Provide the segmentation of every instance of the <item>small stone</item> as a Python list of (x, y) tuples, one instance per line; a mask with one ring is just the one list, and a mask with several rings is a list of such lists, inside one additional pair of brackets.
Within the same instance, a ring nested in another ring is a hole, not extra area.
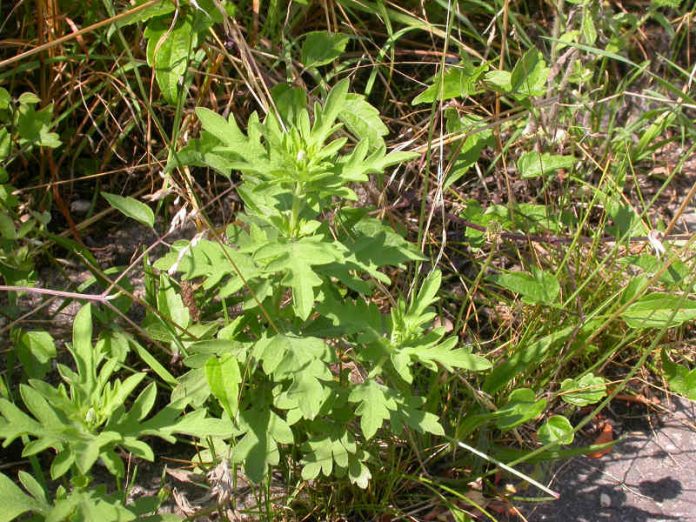
[(606, 493), (601, 493), (600, 496), (600, 503), (601, 507), (606, 508), (611, 506), (611, 497)]
[(85, 214), (90, 210), (92, 205), (91, 201), (79, 199), (71, 202), (70, 207), (70, 212), (76, 214), (81, 215)]

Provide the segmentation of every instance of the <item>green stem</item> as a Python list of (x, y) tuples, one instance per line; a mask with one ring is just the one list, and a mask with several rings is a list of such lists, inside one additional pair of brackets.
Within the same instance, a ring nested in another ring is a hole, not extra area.
[(301, 183), (296, 183), (292, 198), (293, 198), (292, 203), (290, 221), (289, 225), (290, 235), (291, 238), (297, 238), (299, 235), (299, 228), (300, 214), (303, 204), (303, 196)]

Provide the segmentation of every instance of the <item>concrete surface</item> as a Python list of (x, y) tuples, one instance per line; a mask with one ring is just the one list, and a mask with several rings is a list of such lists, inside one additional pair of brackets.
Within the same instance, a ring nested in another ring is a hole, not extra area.
[(557, 466), (549, 480), (551, 487), (561, 494), (560, 500), (525, 509), (525, 516), (529, 522), (540, 521), (595, 522), (615, 521), (620, 522), (696, 521), (696, 405), (685, 400), (672, 399), (673, 413), (658, 416), (626, 411), (612, 420), (621, 440), (610, 453), (599, 459), (578, 457)]

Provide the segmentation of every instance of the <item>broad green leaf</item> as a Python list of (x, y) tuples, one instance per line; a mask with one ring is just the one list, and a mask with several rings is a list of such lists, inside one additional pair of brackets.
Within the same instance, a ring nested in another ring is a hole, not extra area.
[(557, 302), (560, 292), (560, 285), (557, 279), (552, 273), (534, 268), (531, 274), (520, 272), (512, 272), (492, 277), (496, 283), (513, 292), (518, 293), (522, 296), (523, 301), (530, 304), (542, 304), (551, 305)]
[(315, 31), (306, 34), (302, 47), (301, 56), (302, 63), (307, 67), (315, 67), (328, 64), (341, 55), (345, 50), (346, 46), (350, 40), (350, 36), (340, 33), (331, 33), (324, 31)]
[(30, 92), (24, 92), (19, 96), (18, 100), (21, 105), (33, 105), (37, 104), (41, 102), (41, 98), (34, 93)]
[(366, 101), (364, 96), (356, 94), (348, 94), (344, 103), (343, 108), (338, 116), (339, 120), (343, 122), (351, 133), (356, 136), (359, 140), (367, 140), (370, 151), (384, 146), (384, 141), (383, 136), (388, 135), (388, 129), (382, 121), (378, 110), (368, 102)]
[(525, 423), (536, 418), (545, 410), (547, 402), (546, 399), (542, 399), (536, 400), (534, 391), (528, 388), (521, 388), (515, 390), (510, 394), (506, 405), (498, 410), (494, 414), (496, 427), (502, 431), (506, 431)]
[(526, 52), (516, 64), (511, 74), (510, 83), (513, 93), (520, 94), (524, 96), (540, 96), (546, 94), (546, 82), (549, 72), (549, 70), (540, 52), (533, 48)]
[[(170, 14), (176, 9), (176, 5), (168, 2), (158, 2), (154, 5), (146, 8), (119, 21), (118, 26), (125, 26), (139, 22), (146, 22), (153, 18)], [(138, 5), (145, 3), (145, 0), (139, 0), (135, 3)]]
[(89, 472), (98, 459), (102, 449), (111, 445), (121, 440), (120, 434), (113, 432), (103, 432), (87, 441), (77, 443), (75, 446), (75, 455), (76, 453), (75, 463), (83, 475)]
[(213, 357), (209, 359), (205, 366), (206, 377), (212, 394), (216, 397), (231, 419), (235, 419), (238, 411), (238, 404), (239, 386), (241, 382), (241, 373), (236, 358), (230, 355), (219, 357)]
[(488, 68), (486, 64), (476, 67), (469, 63), (465, 63), (458, 66), (452, 66), (443, 74), (436, 75), (434, 83), (416, 97), (411, 103), (415, 105), (437, 101), (445, 101), (453, 98), (462, 97), (466, 97), (476, 92), (476, 84), (481, 78), (483, 74)]
[[(4, 161), (10, 153), (12, 144), (12, 138), (8, 130), (4, 127), (0, 127), (0, 162)], [(6, 183), (7, 179), (7, 174), (5, 171), (2, 175), (2, 183)]]
[[(689, 285), (689, 278), (691, 271), (687, 263), (677, 259), (669, 263), (667, 270), (662, 272), (659, 281), (669, 286), (688, 291)], [(652, 275), (660, 271), (667, 261), (652, 254), (645, 253), (640, 255), (627, 256), (620, 260), (621, 263), (630, 264), (637, 266)], [(627, 298), (633, 297), (636, 293), (626, 292), (621, 301), (626, 302)], [(630, 282), (637, 286), (639, 283), (634, 283), (635, 279)], [(647, 288), (648, 284), (644, 284), (642, 289)]]
[(4, 212), (0, 213), (0, 238), (8, 240), (16, 240), (18, 237), (17, 232), (14, 221), (9, 215)]
[(102, 196), (108, 201), (110, 205), (126, 216), (152, 228), (154, 225), (154, 214), (151, 208), (145, 204), (131, 197), (125, 197), (105, 192), (101, 192)]
[(443, 189), (447, 189), (469, 171), (472, 166), (476, 164), (485, 148), (494, 144), (493, 131), (487, 127), (487, 122), (475, 115), (467, 114), (460, 116), (456, 109), (448, 107), (445, 111), (447, 133), (451, 134), (458, 133), (466, 133), (466, 137), (458, 152), (454, 164), (443, 185)]
[(53, 107), (49, 105), (38, 111), (31, 105), (22, 104), (17, 112), (17, 124), (16, 129), (21, 139), (34, 145), (52, 148), (58, 148), (61, 144), (58, 134), (50, 131), (53, 117), (52, 113)]
[[(182, 330), (190, 326), (190, 311), (185, 305), (179, 292), (177, 292), (171, 279), (165, 274), (160, 274), (160, 286), (157, 298), (157, 303), (159, 311), (163, 317), (168, 319)], [(180, 333), (178, 328), (174, 329), (175, 335), (179, 335)]]
[(642, 296), (639, 300), (632, 304), (620, 315), (630, 328), (640, 329), (645, 328), (671, 328), (696, 319), (696, 300), (685, 298), (678, 295), (662, 293), (653, 293)]
[(572, 169), (576, 162), (575, 157), (571, 156), (554, 155), (547, 153), (541, 153), (534, 151), (530, 151), (525, 153), (518, 159), (517, 168), (520, 174), (523, 179), (529, 179), (552, 174), (561, 169)]
[(511, 73), (507, 71), (497, 70), (487, 72), (484, 78), (484, 82), (493, 89), (499, 91), (506, 92), (510, 92), (512, 88), (511, 85)]
[(592, 372), (577, 379), (567, 378), (561, 384), (560, 392), (562, 400), (569, 404), (581, 407), (597, 403), (606, 395), (606, 387), (605, 380), (601, 377), (595, 376)]
[(70, 352), (76, 363), (78, 373), (83, 390), (84, 395), (83, 400), (86, 400), (94, 389), (97, 377), (96, 369), (97, 365), (95, 358), (94, 349), (92, 343), (92, 323), (91, 304), (85, 304), (78, 312), (73, 323), (73, 343)]
[(8, 91), (4, 88), (0, 87), (0, 111), (3, 111), (9, 109), (11, 101), (11, 97)]
[(27, 495), (10, 479), (5, 475), (0, 472), (0, 499), (2, 499), (2, 508), (0, 511), (0, 522), (8, 522), (29, 511), (42, 511), (43, 505), (31, 497)]
[(581, 23), (581, 32), (583, 36), (584, 43), (588, 45), (594, 45), (597, 39), (597, 31), (594, 20), (594, 14), (591, 9), (585, 8), (583, 11)]
[(572, 443), (574, 439), (574, 433), (573, 428), (569, 420), (565, 416), (557, 415), (549, 418), (539, 429), (537, 433), (540, 442), (545, 445), (553, 443), (561, 445), (567, 445)]
[(36, 434), (41, 432), (41, 425), (23, 412), (12, 403), (4, 399), (0, 398), (0, 413), (2, 417), (0, 420), (0, 439), (4, 439), (3, 447), (7, 447), (12, 441), (24, 435), (31, 434)]
[(696, 402), (696, 368), (688, 369), (687, 367), (673, 363), (668, 357), (664, 349), (661, 356), (663, 367), (667, 381), (671, 390), (676, 393)]
[(189, 57), (196, 44), (196, 34), (187, 18), (183, 18), (171, 29), (170, 23), (159, 19), (150, 23), (144, 34), (148, 40), (147, 51), (147, 60), (149, 65), (154, 68), (156, 80), (164, 99), (170, 103), (175, 104), (180, 91), (184, 86)]
[(389, 389), (371, 379), (356, 386), (351, 392), (348, 400), (353, 403), (358, 403), (355, 413), (361, 417), (360, 422), (361, 430), (366, 440), (371, 439), (381, 427), (385, 421), (391, 417), (391, 411), (396, 410), (397, 405), (393, 398), (389, 396)]
[(198, 106), (195, 111), (197, 116), (201, 122), (203, 129), (211, 134), (223, 144), (233, 149), (248, 146), (249, 142), (248, 137), (244, 135), (237, 125), (232, 114), (227, 120), (212, 110)]
[(19, 339), (19, 343), (17, 347), (17, 354), (23, 365), (24, 370), (30, 378), (42, 378), (48, 370), (50, 361), (56, 357), (56, 350), (54, 340), (48, 332), (42, 331), (31, 331), (22, 333)]

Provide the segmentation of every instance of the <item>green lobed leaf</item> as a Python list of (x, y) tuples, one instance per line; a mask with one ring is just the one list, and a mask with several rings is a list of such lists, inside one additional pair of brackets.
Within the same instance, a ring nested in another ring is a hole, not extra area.
[(324, 265), (338, 260), (342, 257), (337, 245), (324, 241), (322, 236), (305, 237), (295, 241), (281, 241), (267, 244), (256, 251), (254, 258), (258, 261), (265, 264), (268, 272), (280, 272), (284, 274), (280, 284), (292, 289), (293, 307), (298, 317), (304, 320), (308, 318), (312, 311), (315, 298), (314, 288), (322, 285), (322, 280), (311, 267)]
[(423, 364), (431, 370), (436, 371), (438, 367), (433, 363), (437, 363), (449, 371), (453, 371), (454, 367), (470, 371), (482, 371), (491, 367), (491, 363), (483, 357), (474, 354), (469, 350), (462, 348), (454, 349), (458, 342), (457, 337), (452, 337), (434, 346), (416, 346), (404, 348), (400, 352), (408, 355)]
[(439, 419), (435, 414), (422, 410), (424, 399), (411, 396), (402, 392), (397, 401), (397, 408), (391, 412), (391, 425), (396, 433), (400, 433), (404, 426), (408, 426), (417, 432), (422, 433), (428, 433), (442, 437), (445, 433)]
[(369, 469), (362, 459), (360, 459), (351, 455), (349, 458), (349, 467), (348, 476), (351, 483), (356, 485), (362, 489), (366, 489), (372, 476)]
[(44, 506), (33, 498), (25, 494), (12, 480), (2, 473), (0, 473), (0, 499), (2, 499), (2, 510), (0, 510), (0, 522), (8, 522), (15, 519), (24, 513), (32, 511), (37, 512), (43, 511)]
[(347, 95), (342, 109), (339, 113), (338, 117), (346, 126), (350, 132), (360, 140), (367, 140), (370, 150), (377, 149), (385, 145), (383, 137), (389, 133), (388, 129), (381, 119), (379, 111), (367, 101), (364, 96), (352, 93)]
[(304, 455), (302, 461), (303, 465), (302, 474), (303, 479), (308, 480), (315, 479), (321, 473), (325, 476), (329, 476), (334, 468), (334, 464), (343, 470), (348, 470), (352, 460), (363, 456), (363, 452), (359, 450), (352, 435), (346, 431), (339, 433), (316, 437), (304, 444), (303, 449)]
[(292, 444), (294, 440), (292, 430), (285, 421), (267, 407), (263, 409), (250, 409), (241, 413), (241, 422), (244, 435), (235, 447), (234, 458), (235, 462), (244, 462), (244, 468), (247, 476), (256, 483), (260, 483), (266, 476), (269, 466), (278, 465), (280, 458), (280, 452), (278, 444)]
[(364, 382), (356, 386), (350, 393), (348, 400), (353, 403), (358, 403), (355, 413), (361, 417), (360, 422), (361, 430), (366, 440), (371, 439), (381, 427), (385, 421), (391, 417), (391, 412), (397, 408), (396, 402), (389, 396), (388, 389), (383, 385), (371, 379)]

